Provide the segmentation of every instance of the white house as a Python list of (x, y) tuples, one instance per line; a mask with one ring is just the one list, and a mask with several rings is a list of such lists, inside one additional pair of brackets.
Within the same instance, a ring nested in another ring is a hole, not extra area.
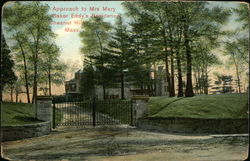
[[(79, 71), (75, 72), (75, 78), (65, 82), (65, 87), (66, 95), (70, 97), (78, 97), (82, 95), (80, 92), (80, 80), (83, 75), (83, 71), (81, 70), (77, 70)], [(143, 89), (143, 90), (139, 87), (134, 85), (133, 82), (126, 82), (125, 80), (124, 85), (124, 95), (126, 99), (129, 99), (131, 96), (136, 95), (148, 95), (147, 90), (148, 89)], [(154, 95), (157, 96), (168, 96), (167, 85), (167, 83), (165, 79), (157, 79), (155, 86), (153, 87)], [(121, 98), (121, 90), (120, 85), (121, 84), (117, 83), (116, 87), (108, 88), (105, 89), (106, 96), (104, 97), (107, 99), (117, 99)], [(102, 86), (99, 85), (95, 87), (95, 92), (97, 98), (98, 96), (98, 99), (103, 99), (103, 90)], [(161, 68), (158, 68), (158, 70), (162, 70), (162, 66)]]

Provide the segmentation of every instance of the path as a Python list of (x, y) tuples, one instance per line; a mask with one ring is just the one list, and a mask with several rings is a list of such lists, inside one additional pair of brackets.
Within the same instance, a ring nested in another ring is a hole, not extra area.
[(130, 127), (110, 126), (100, 126), (97, 128), (59, 128), (58, 131), (53, 132), (49, 135), (41, 137), (17, 141), (5, 142), (3, 145), (3, 152), (5, 156), (13, 160), (60, 160), (64, 159), (69, 160), (107, 161), (150, 161), (154, 160), (165, 161), (169, 160), (173, 161), (192, 160), (244, 160), (248, 154), (248, 137), (244, 136), (218, 135), (214, 136), (210, 135), (199, 136), (170, 134), (141, 131)]

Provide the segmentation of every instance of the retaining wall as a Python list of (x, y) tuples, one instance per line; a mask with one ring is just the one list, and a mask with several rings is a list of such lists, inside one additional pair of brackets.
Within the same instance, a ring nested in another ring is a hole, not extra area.
[(27, 138), (36, 137), (49, 134), (51, 130), (51, 126), (49, 121), (45, 122), (44, 122), (33, 124), (18, 125), (6, 126), (2, 126), (2, 141), (9, 141), (22, 139)]
[(231, 134), (244, 133), (248, 133), (248, 119), (202, 119), (182, 118), (140, 118), (142, 119), (138, 119), (138, 122), (137, 127), (146, 130), (161, 131), (165, 132), (184, 133), (193, 133), (200, 134), (198, 133), (215, 134)]

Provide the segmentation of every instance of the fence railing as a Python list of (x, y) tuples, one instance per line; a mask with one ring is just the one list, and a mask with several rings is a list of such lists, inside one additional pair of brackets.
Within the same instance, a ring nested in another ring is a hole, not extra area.
[(93, 99), (95, 100), (83, 101), (59, 102), (53, 101), (53, 127), (60, 126), (73, 126), (92, 125), (94, 126), (99, 125), (130, 124), (132, 123), (132, 106), (131, 101), (127, 100), (110, 100), (100, 101)]

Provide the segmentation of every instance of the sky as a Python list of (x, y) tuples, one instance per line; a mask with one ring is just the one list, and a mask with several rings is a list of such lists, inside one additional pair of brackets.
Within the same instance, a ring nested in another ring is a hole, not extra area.
[[(60, 59), (65, 62), (73, 65), (77, 68), (82, 68), (83, 56), (84, 55), (80, 52), (80, 48), (84, 46), (81, 42), (79, 35), (81, 29), (82, 23), (88, 19), (87, 16), (89, 17), (93, 14), (114, 16), (110, 18), (104, 18), (104, 20), (114, 24), (116, 15), (126, 13), (121, 4), (124, 1), (40, 1), (44, 4), (48, 4), (50, 8), (49, 14), (55, 15), (52, 19), (53, 21), (52, 25), (52, 29), (57, 35), (55, 42), (60, 48), (61, 54)], [(217, 6), (220, 7), (235, 7), (240, 3), (236, 2), (209, 2), (210, 6), (213, 7)], [(235, 16), (231, 16), (229, 23), (223, 27), (224, 30), (228, 30), (235, 29), (238, 24), (234, 22)], [(69, 32), (70, 28), (78, 31), (76, 32)], [(61, 24), (54, 24), (57, 23), (67, 23), (63, 25)], [(65, 9), (73, 9), (70, 11)], [(80, 16), (82, 18), (76, 18)], [(77, 24), (73, 23), (77, 22)]]
[[(80, 68), (82, 67), (82, 58), (83, 54), (80, 51), (80, 49), (83, 45), (80, 40), (79, 33), (81, 27), (81, 23), (74, 24), (75, 21), (79, 22), (87, 20), (90, 15), (95, 14), (106, 15), (104, 14), (110, 15), (114, 15), (122, 14), (125, 12), (121, 4), (122, 1), (66, 1), (45, 1), (41, 3), (49, 4), (50, 8), (50, 14), (55, 14), (58, 16), (53, 18), (53, 22), (59, 22), (70, 23), (72, 24), (64, 25), (52, 24), (52, 30), (58, 35), (55, 41), (61, 50), (61, 59), (66, 62), (69, 62)], [(238, 2), (211, 2), (210, 5), (212, 6), (233, 7), (237, 6)], [(226, 29), (224, 30), (232, 29), (237, 27), (237, 24), (233, 22), (235, 17), (231, 17), (229, 24), (222, 29)], [(105, 18), (104, 20), (114, 24), (115, 18)], [(68, 32), (64, 29), (69, 28), (77, 30), (79, 32)], [(64, 8), (72, 8), (72, 11), (65, 11)], [(76, 18), (76, 14), (81, 16), (84, 18)], [(94, 7), (97, 10), (90, 10)], [(104, 10), (108, 8), (111, 10)]]
[[(72, 1), (57, 2), (53, 1), (49, 2), (41, 2), (50, 5), (50, 14), (62, 15), (62, 18), (54, 17), (53, 20), (55, 22), (68, 22), (72, 21), (70, 25), (64, 25), (52, 24), (52, 30), (58, 35), (55, 41), (61, 50), (61, 59), (66, 62), (70, 62), (77, 66), (82, 67), (82, 55), (79, 49), (83, 46), (79, 36), (79, 32), (69, 32), (64, 29), (71, 28), (80, 31), (81, 23), (75, 24), (73, 22), (80, 22), (88, 19), (86, 16), (90, 17), (92, 14), (117, 16), (116, 15), (125, 13), (121, 5), (121, 1), (95, 1), (93, 2), (89, 1), (85, 2), (79, 1), (72, 2)], [(104, 20), (114, 24), (116, 18), (112, 17), (113, 18), (106, 18)], [(72, 8), (72, 11), (66, 11), (62, 8)], [(84, 18), (76, 18), (76, 15), (80, 15)], [(95, 10), (92, 9), (94, 6)]]

